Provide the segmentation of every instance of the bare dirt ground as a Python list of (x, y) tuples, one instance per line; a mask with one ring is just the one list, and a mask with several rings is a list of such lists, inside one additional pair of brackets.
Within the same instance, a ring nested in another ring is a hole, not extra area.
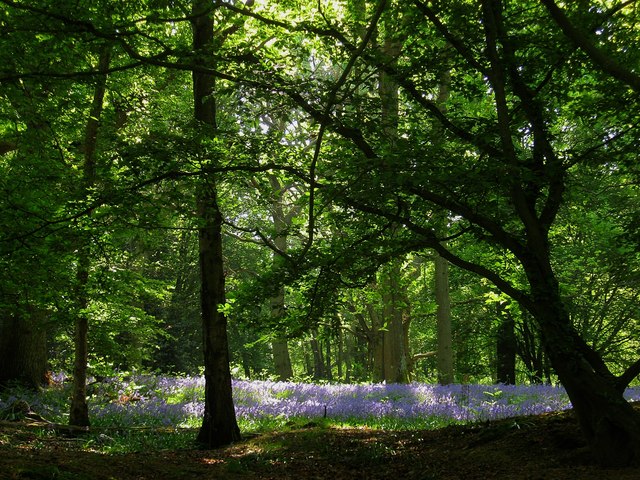
[(4, 422), (0, 427), (0, 479), (126, 480), (213, 479), (410, 479), (433, 480), (460, 479), (569, 480), (623, 480), (640, 479), (640, 468), (604, 469), (594, 465), (571, 412), (505, 420), (470, 426), (458, 426), (428, 431), (385, 431), (362, 429), (340, 429), (313, 427), (252, 437), (229, 447), (210, 451), (194, 449), (181, 450), (149, 451), (120, 455), (112, 455), (81, 449), (73, 439), (55, 436), (41, 437), (25, 424)]

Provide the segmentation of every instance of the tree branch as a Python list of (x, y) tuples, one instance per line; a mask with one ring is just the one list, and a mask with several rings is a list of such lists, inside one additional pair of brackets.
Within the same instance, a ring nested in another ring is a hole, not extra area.
[(364, 212), (383, 217), (403, 225), (408, 229), (421, 236), (421, 242), (415, 245), (415, 249), (422, 248), (431, 248), (452, 264), (465, 270), (469, 271), (489, 280), (499, 289), (512, 298), (520, 303), (529, 310), (533, 308), (532, 300), (527, 293), (515, 287), (509, 282), (493, 271), (481, 265), (462, 259), (445, 247), (432, 229), (426, 228), (412, 222), (409, 218), (395, 213), (387, 212), (378, 208), (358, 202), (350, 201), (349, 203), (354, 207)]
[(331, 120), (330, 114), (337, 102), (337, 95), (339, 91), (344, 85), (350, 74), (357, 60), (362, 54), (369, 43), (377, 27), (378, 22), (386, 6), (386, 0), (379, 0), (375, 11), (368, 28), (358, 48), (354, 50), (338, 81), (335, 83), (329, 94), (328, 99), (320, 119), (320, 126), (315, 145), (314, 155), (310, 166), (309, 173), (310, 180), (309, 187), (309, 213), (307, 241), (304, 246), (302, 252), (302, 257), (306, 254), (313, 243), (315, 226), (315, 212), (314, 208), (316, 184), (315, 172), (321, 149), (324, 132)]
[(629, 367), (625, 370), (625, 372), (616, 379), (616, 385), (619, 391), (624, 391), (628, 386), (640, 373), (640, 359), (639, 359)]
[(541, 2), (546, 8), (550, 15), (563, 32), (575, 46), (581, 50), (591, 59), (593, 63), (603, 71), (632, 88), (636, 93), (640, 92), (640, 75), (637, 74), (621, 65), (608, 53), (595, 46), (584, 32), (574, 26), (565, 13), (553, 0), (541, 0)]

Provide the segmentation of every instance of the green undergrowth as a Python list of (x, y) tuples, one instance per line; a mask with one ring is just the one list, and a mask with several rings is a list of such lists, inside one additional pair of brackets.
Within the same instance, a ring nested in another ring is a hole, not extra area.
[[(25, 444), (34, 449), (44, 448), (50, 442), (56, 440), (62, 443), (66, 448), (97, 452), (107, 454), (120, 454), (170, 450), (188, 450), (197, 448), (195, 440), (198, 430), (198, 426), (187, 428), (135, 427), (107, 427), (93, 426), (89, 432), (70, 435), (58, 433), (50, 428), (32, 428), (30, 437), (25, 437)], [(308, 436), (315, 437), (330, 429), (365, 428), (375, 430), (408, 430), (440, 428), (451, 424), (445, 423), (440, 419), (425, 419), (418, 421), (401, 421), (397, 419), (382, 418), (372, 419), (368, 422), (358, 419), (337, 422), (326, 418), (319, 419), (297, 418), (288, 419), (281, 417), (267, 417), (259, 419), (244, 420), (239, 423), (244, 438), (248, 439), (295, 431), (305, 431)]]

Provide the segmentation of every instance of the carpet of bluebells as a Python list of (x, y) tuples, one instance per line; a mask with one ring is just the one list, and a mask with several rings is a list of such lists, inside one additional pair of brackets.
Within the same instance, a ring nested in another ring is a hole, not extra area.
[[(528, 385), (524, 386), (461, 384), (444, 386), (418, 383), (406, 384), (320, 384), (235, 380), (233, 387), (236, 412), (241, 428), (250, 430), (263, 428), (270, 421), (272, 426), (293, 421), (325, 421), (352, 426), (361, 425), (396, 428), (424, 428), (564, 410), (572, 407), (562, 387), (547, 385)], [(173, 377), (136, 375), (128, 377), (110, 378), (90, 383), (88, 387), (91, 420), (94, 426), (139, 426), (194, 427), (198, 425), (203, 412), (203, 377)], [(56, 379), (56, 384), (37, 394), (15, 389), (4, 393), (0, 398), (0, 413), (18, 399), (27, 400), (32, 410), (53, 421), (65, 422), (70, 385), (61, 374)], [(640, 387), (627, 390), (626, 397), (630, 400), (640, 400)]]

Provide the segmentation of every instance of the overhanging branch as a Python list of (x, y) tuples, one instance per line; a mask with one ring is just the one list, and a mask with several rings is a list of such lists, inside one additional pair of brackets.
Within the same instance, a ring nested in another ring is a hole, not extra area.
[(588, 37), (584, 32), (574, 26), (563, 10), (556, 4), (554, 0), (541, 0), (541, 2), (546, 8), (550, 15), (566, 36), (572, 43), (586, 54), (596, 66), (606, 73), (629, 86), (636, 92), (640, 92), (640, 76), (629, 69), (625, 68), (620, 64), (608, 53), (598, 48)]

